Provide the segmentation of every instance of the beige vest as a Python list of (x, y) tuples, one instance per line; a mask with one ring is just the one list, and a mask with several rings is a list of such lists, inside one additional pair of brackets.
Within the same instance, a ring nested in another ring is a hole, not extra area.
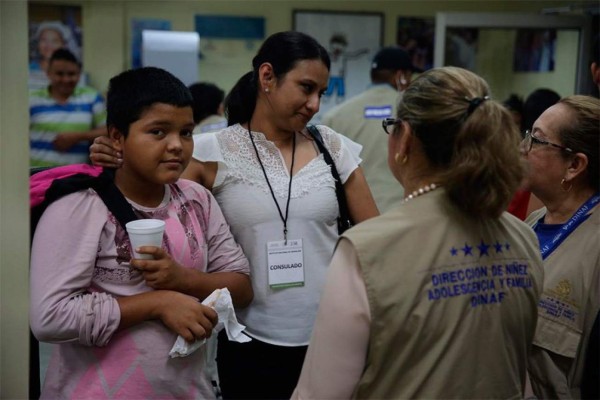
[(534, 334), (538, 302), (543, 278), (541, 260), (535, 235), (527, 225), (505, 212), (498, 220), (483, 220), (470, 218), (450, 205), (443, 189), (439, 189), (407, 202), (381, 216), (362, 223), (344, 235), (351, 240), (357, 251), (367, 291), (372, 319), (368, 357), (365, 370), (354, 394), (356, 398), (398, 399), (403, 398), (521, 398), (525, 380), (527, 355)]
[[(544, 290), (539, 303), (539, 316), (529, 368), (532, 387), (537, 396), (544, 398), (580, 398), (580, 388), (586, 351), (592, 326), (600, 308), (600, 207), (596, 206), (592, 215), (571, 233), (544, 261)], [(533, 226), (546, 212), (545, 208), (532, 213), (526, 221)]]

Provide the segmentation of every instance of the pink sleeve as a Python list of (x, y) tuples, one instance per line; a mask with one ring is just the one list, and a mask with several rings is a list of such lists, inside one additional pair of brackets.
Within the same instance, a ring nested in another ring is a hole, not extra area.
[(88, 346), (104, 346), (118, 327), (120, 320), (120, 310), (116, 299), (107, 293), (91, 293), (87, 291), (91, 283), (101, 234), (107, 219), (107, 208), (92, 190), (69, 195), (58, 200), (49, 206), (38, 223), (32, 245), (30, 277), (30, 322), (33, 333), (40, 341), (57, 342), (77, 341)]
[(369, 342), (369, 334), (371, 317), (366, 290), (360, 270), (359, 262), (354, 248), (348, 240), (341, 239), (332, 258), (325, 288), (321, 299), (315, 324), (298, 384), (292, 396), (293, 399), (350, 399), (364, 369)]
[(216, 200), (212, 194), (207, 191), (208, 194), (209, 206), (205, 209), (209, 211), (207, 239), (208, 249), (208, 265), (207, 272), (237, 272), (249, 275), (249, 262), (238, 243), (235, 240)]

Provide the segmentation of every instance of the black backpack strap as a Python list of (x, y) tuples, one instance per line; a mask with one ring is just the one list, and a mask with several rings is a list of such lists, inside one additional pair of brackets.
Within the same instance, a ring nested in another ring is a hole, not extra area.
[(38, 222), (48, 205), (66, 195), (90, 188), (94, 189), (110, 211), (125, 230), (125, 223), (138, 219), (129, 203), (114, 183), (114, 170), (105, 168), (101, 174), (97, 177), (81, 173), (64, 178), (54, 180), (46, 192), (44, 197), (44, 201), (31, 209), (31, 237), (32, 237)]
[(313, 138), (323, 156), (326, 163), (330, 166), (332, 175), (335, 181), (336, 189), (336, 195), (338, 202), (339, 209), (338, 228), (338, 233), (341, 234), (353, 225), (348, 208), (346, 196), (342, 182), (332, 157), (325, 145), (322, 137), (317, 127), (313, 125), (308, 125), (307, 129)]
[(97, 184), (92, 187), (103, 201), (109, 210), (115, 217), (122, 227), (126, 229), (125, 225), (129, 222), (138, 219), (131, 206), (122, 193), (114, 183), (114, 170), (108, 169), (105, 168), (97, 180)]

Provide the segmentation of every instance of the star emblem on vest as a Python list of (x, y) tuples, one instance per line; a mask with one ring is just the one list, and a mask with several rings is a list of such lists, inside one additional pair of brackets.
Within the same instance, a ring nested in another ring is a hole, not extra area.
[(502, 253), (503, 245), (501, 244), (497, 241), (494, 245), (496, 253)]
[(484, 255), (485, 255), (489, 256), (488, 251), (490, 245), (486, 244), (482, 239), (481, 242), (477, 247), (479, 249), (479, 253), (480, 257)]
[(469, 255), (473, 255), (472, 252), (473, 247), (469, 246), (466, 242), (465, 245), (462, 249), (462, 252), (463, 250), (465, 256)]
[(502, 253), (509, 251), (511, 246), (508, 242), (502, 243), (496, 239), (495, 244), (492, 240), (489, 244), (481, 238), (479, 244), (475, 244), (471, 245), (465, 241), (464, 246), (452, 246), (449, 250), (452, 257), (459, 255), (459, 252), (462, 252), (463, 256), (476, 256), (473, 251), (475, 247), (479, 252), (478, 256), (480, 257), (486, 256), (491, 257), (490, 252), (495, 250), (495, 254)]

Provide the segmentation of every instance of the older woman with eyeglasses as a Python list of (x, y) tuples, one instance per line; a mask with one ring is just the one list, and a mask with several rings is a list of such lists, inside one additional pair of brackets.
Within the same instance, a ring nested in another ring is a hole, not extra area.
[(539, 316), (529, 370), (533, 391), (541, 398), (579, 398), (585, 355), (594, 321), (600, 308), (600, 212), (599, 207), (600, 100), (586, 96), (568, 96), (548, 109), (539, 117), (521, 144), (522, 153), (529, 166), (529, 174), (526, 180), (526, 187), (541, 200), (546, 207), (532, 213), (527, 220), (538, 236), (544, 265), (544, 290), (538, 306)]
[(356, 398), (396, 399), (401, 398), (522, 398), (525, 385), (527, 355), (534, 335), (538, 301), (542, 286), (542, 263), (534, 233), (525, 223), (504, 211), (524, 175), (517, 150), (521, 136), (508, 111), (499, 103), (490, 99), (488, 86), (482, 78), (464, 69), (445, 67), (426, 71), (409, 85), (400, 102), (396, 119), (385, 120), (382, 125), (388, 135), (388, 166), (408, 195), (401, 204), (380, 216), (366, 221), (344, 233), (335, 251), (301, 376), (293, 397), (307, 399)]

